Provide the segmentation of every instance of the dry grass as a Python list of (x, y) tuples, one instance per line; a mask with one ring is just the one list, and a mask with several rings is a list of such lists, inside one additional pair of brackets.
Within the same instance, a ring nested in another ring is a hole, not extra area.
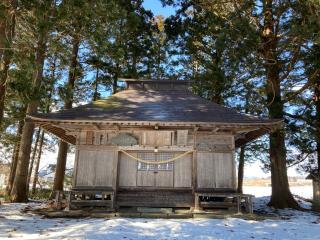
[[(246, 186), (271, 186), (271, 179), (269, 178), (265, 178), (261, 179), (244, 179), (244, 181), (243, 185)], [(312, 181), (310, 180), (306, 180), (302, 178), (289, 177), (289, 184), (291, 187), (294, 186), (310, 186), (312, 185)]]

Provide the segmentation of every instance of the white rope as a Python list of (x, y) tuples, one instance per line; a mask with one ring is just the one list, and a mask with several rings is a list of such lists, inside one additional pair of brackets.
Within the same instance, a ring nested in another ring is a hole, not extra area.
[(149, 160), (144, 160), (140, 158), (134, 156), (130, 154), (124, 150), (118, 150), (128, 156), (132, 159), (137, 160), (135, 161), (141, 162), (147, 164), (163, 164), (167, 163), (172, 162), (182, 157), (194, 152), (194, 150), (188, 151), (181, 154), (175, 157), (165, 160), (155, 161), (157, 160), (153, 161)]

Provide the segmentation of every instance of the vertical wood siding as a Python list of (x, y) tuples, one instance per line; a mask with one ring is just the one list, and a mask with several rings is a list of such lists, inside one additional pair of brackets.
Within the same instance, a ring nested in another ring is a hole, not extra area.
[(179, 159), (174, 162), (174, 187), (191, 187), (192, 181), (192, 154), (189, 154)]
[(86, 186), (90, 187), (95, 186), (105, 186), (112, 187), (113, 173), (113, 166), (115, 155), (115, 151), (111, 150), (96, 151), (86, 150), (79, 150), (78, 157), (77, 165), (76, 182), (76, 186)]
[[(136, 182), (137, 174), (137, 162), (130, 159), (130, 157), (122, 153), (120, 153), (119, 156), (119, 162), (120, 160), (119, 167), (119, 187), (136, 187), (136, 186), (137, 180)], [(136, 154), (132, 153), (130, 153), (134, 155)]]
[(155, 182), (154, 173), (153, 171), (137, 171), (137, 186), (140, 187), (151, 187), (155, 186)]
[(144, 131), (142, 137), (142, 145), (153, 146), (168, 146), (172, 145), (173, 141), (174, 132), (172, 131)]
[(201, 152), (197, 152), (197, 180), (198, 188), (234, 188), (233, 164), (233, 160), (232, 153), (219, 153)]

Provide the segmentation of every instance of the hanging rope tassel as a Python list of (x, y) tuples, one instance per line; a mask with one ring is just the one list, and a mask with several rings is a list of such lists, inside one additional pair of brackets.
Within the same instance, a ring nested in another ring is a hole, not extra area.
[(128, 156), (132, 159), (137, 160), (135, 161), (141, 162), (147, 164), (163, 164), (167, 163), (172, 162), (182, 157), (194, 152), (193, 150), (185, 152), (177, 156), (166, 160), (156, 161), (150, 161), (144, 160), (140, 158), (134, 156), (130, 154), (124, 150), (119, 150), (119, 152), (121, 152)]

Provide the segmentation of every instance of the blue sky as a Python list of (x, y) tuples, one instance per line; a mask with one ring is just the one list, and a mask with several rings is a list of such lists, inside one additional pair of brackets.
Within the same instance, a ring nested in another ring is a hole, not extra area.
[(165, 17), (167, 17), (174, 14), (175, 13), (175, 9), (173, 7), (169, 6), (163, 7), (160, 0), (145, 0), (143, 4), (143, 6), (147, 9), (151, 10), (152, 11), (154, 15), (162, 15)]

